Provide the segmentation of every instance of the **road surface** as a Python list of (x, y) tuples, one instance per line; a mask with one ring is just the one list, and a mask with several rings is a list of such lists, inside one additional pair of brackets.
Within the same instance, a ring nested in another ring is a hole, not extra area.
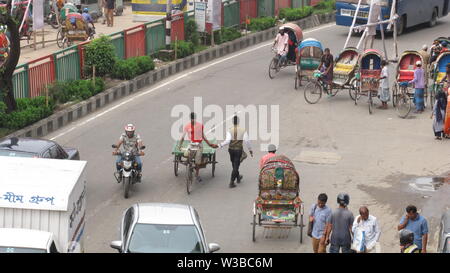
[[(291, 230), (287, 238), (277, 238), (277, 234), (264, 233), (263, 228), (257, 228), (257, 243), (252, 243), (251, 236), (252, 204), (257, 194), (258, 160), (265, 153), (259, 149), (262, 141), (253, 141), (255, 157), (247, 159), (240, 168), (245, 180), (234, 189), (228, 189), (231, 167), (227, 148), (216, 151), (218, 163), (215, 178), (211, 178), (210, 167), (201, 171), (203, 182), (195, 185), (191, 195), (186, 194), (183, 168), (179, 177), (174, 177), (171, 150), (174, 140), (171, 136), (171, 126), (177, 119), (170, 116), (173, 107), (179, 105), (193, 106), (195, 97), (201, 97), (203, 106), (214, 104), (224, 109), (228, 105), (279, 105), (279, 127), (280, 143), (279, 152), (292, 158), (325, 152), (338, 159), (335, 164), (315, 164), (294, 161), (301, 178), (300, 186), (301, 196), (308, 210), (320, 192), (328, 193), (328, 206), (336, 208), (336, 197), (339, 192), (347, 192), (350, 196), (349, 208), (357, 216), (359, 205), (367, 205), (371, 213), (379, 219), (382, 231), (380, 242), (383, 252), (398, 252), (397, 224), (407, 204), (415, 204), (428, 219), (431, 233), (429, 251), (436, 251), (438, 217), (450, 204), (449, 198), (443, 198), (449, 189), (445, 185), (436, 191), (420, 191), (408, 185), (414, 178), (443, 175), (450, 165), (448, 153), (448, 141), (436, 141), (432, 131), (429, 108), (423, 115), (414, 115), (406, 120), (398, 118), (394, 110), (377, 110), (370, 116), (363, 97), (357, 107), (350, 99), (347, 90), (332, 98), (323, 97), (317, 105), (307, 105), (302, 92), (294, 90), (294, 67), (282, 70), (273, 81), (268, 78), (268, 65), (272, 56), (269, 43), (264, 43), (174, 76), (162, 83), (120, 101), (75, 123), (48, 136), (61, 144), (78, 148), (82, 159), (88, 161), (87, 222), (85, 234), (87, 252), (115, 252), (109, 246), (110, 241), (118, 239), (121, 216), (125, 209), (137, 202), (168, 202), (190, 204), (198, 210), (208, 241), (219, 243), (223, 252), (312, 252), (310, 240), (305, 234), (304, 244), (299, 244), (299, 229)], [(113, 178), (114, 165), (111, 144), (116, 143), (124, 125), (133, 122), (147, 147), (143, 162), (143, 182), (134, 187), (130, 199), (124, 199), (122, 187)], [(448, 35), (450, 20), (447, 16), (434, 28), (418, 28), (398, 38), (400, 51), (419, 48), (425, 43), (430, 44), (435, 37)], [(341, 50), (347, 35), (347, 29), (330, 24), (306, 32), (304, 36), (317, 38), (336, 55)], [(392, 56), (392, 38), (387, 43)], [(378, 39), (375, 48), (383, 48)], [(352, 43), (356, 44), (357, 37), (352, 37)], [(391, 65), (391, 77), (395, 68)]]

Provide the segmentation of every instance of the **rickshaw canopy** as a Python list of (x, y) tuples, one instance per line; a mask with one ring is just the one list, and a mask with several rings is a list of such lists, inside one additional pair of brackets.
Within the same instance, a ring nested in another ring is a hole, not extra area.
[(78, 13), (78, 10), (74, 4), (70, 3), (66, 3), (61, 10), (60, 15), (62, 20), (65, 20), (66, 18), (66, 9), (68, 9), (69, 13)]
[(321, 42), (313, 38), (309, 38), (302, 41), (299, 46), (300, 50), (307, 47), (316, 47), (321, 49), (322, 51), (323, 49)]
[(286, 28), (294, 32), (296, 36), (298, 42), (303, 40), (303, 33), (301, 28), (297, 25), (293, 23), (285, 23), (287, 24), (283, 24), (282, 27)]

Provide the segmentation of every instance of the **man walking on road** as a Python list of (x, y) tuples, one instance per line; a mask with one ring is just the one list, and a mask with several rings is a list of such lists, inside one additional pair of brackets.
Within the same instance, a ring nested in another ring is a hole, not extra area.
[(113, 22), (114, 18), (113, 17), (113, 13), (115, 6), (115, 0), (106, 0), (106, 4), (107, 14), (106, 16), (107, 20), (107, 26), (109, 27), (113, 27)]
[(352, 253), (351, 248), (352, 236), (351, 231), (354, 220), (354, 217), (351, 211), (349, 211), (347, 207), (350, 199), (348, 194), (344, 193), (340, 193), (337, 198), (337, 201), (339, 205), (339, 208), (335, 209), (330, 215), (327, 220), (326, 244), (327, 243), (331, 242), (330, 253), (339, 253), (342, 248), (342, 253)]
[(364, 232), (364, 253), (375, 253), (377, 243), (378, 243), (381, 232), (377, 219), (377, 218), (372, 215), (369, 215), (369, 211), (366, 206), (362, 206), (359, 210), (360, 216), (357, 217), (353, 223), (352, 232), (356, 237), (356, 232)]
[(328, 218), (332, 212), (330, 208), (326, 204), (328, 198), (325, 193), (321, 193), (318, 197), (317, 203), (312, 206), (309, 214), (310, 216), (308, 221), (313, 222), (312, 235), (312, 244), (314, 253), (326, 253), (326, 222)]
[(243, 177), (243, 176), (239, 174), (239, 169), (241, 161), (241, 158), (244, 152), (243, 149), (243, 142), (245, 142), (251, 156), (253, 157), (252, 149), (249, 140), (247, 132), (242, 128), (238, 126), (239, 121), (237, 116), (233, 116), (233, 126), (227, 132), (225, 141), (218, 146), (221, 148), (224, 146), (229, 145), (229, 152), (233, 170), (232, 171), (229, 187), (232, 188), (236, 187), (234, 181), (237, 180), (237, 183), (240, 183)]
[(419, 248), (421, 253), (426, 253), (426, 250), (428, 238), (428, 227), (427, 220), (422, 216), (417, 213), (417, 209), (414, 205), (409, 205), (406, 209), (407, 214), (402, 217), (399, 225), (398, 226), (398, 231), (405, 229), (412, 231), (414, 234), (414, 244)]

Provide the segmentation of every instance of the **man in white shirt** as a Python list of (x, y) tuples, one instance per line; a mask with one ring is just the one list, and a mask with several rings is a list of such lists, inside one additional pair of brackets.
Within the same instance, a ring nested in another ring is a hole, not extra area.
[(240, 183), (243, 177), (243, 176), (239, 174), (239, 167), (241, 162), (241, 158), (243, 153), (243, 141), (245, 143), (252, 157), (253, 157), (253, 154), (250, 142), (249, 141), (248, 135), (246, 131), (238, 126), (238, 117), (234, 115), (233, 120), (233, 125), (227, 132), (225, 141), (218, 145), (221, 149), (224, 146), (229, 145), (229, 150), (230, 158), (232, 165), (233, 169), (232, 173), (229, 187), (232, 188), (236, 187), (233, 181), (237, 180), (237, 183)]
[(278, 64), (280, 66), (286, 63), (287, 60), (288, 48), (289, 35), (285, 33), (284, 27), (279, 27), (279, 32), (276, 37), (273, 46), (274, 48), (276, 44), (276, 48), (275, 48), (277, 53), (280, 57)]
[(352, 228), (352, 232), (354, 235), (358, 228), (359, 230), (364, 231), (365, 237), (365, 243), (364, 241), (365, 248), (364, 253), (374, 253), (376, 250), (376, 246), (380, 238), (381, 232), (377, 219), (373, 215), (369, 215), (369, 211), (367, 207), (363, 206), (359, 210), (360, 215), (354, 221)]
[(382, 102), (382, 105), (377, 108), (381, 109), (388, 109), (388, 105), (387, 104), (390, 100), (389, 82), (389, 78), (388, 63), (386, 60), (382, 60), (381, 64), (382, 68), (381, 74), (380, 77), (380, 92), (379, 97)]

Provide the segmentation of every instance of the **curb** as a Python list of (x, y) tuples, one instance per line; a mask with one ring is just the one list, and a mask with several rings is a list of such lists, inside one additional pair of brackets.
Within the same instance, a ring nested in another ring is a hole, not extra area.
[[(187, 57), (172, 62), (161, 67), (156, 70), (150, 71), (133, 79), (106, 90), (84, 101), (56, 113), (44, 119), (4, 137), (3, 139), (14, 137), (43, 137), (85, 116), (102, 108), (112, 102), (134, 93), (145, 87), (151, 86), (166, 78), (174, 75), (191, 68), (257, 44), (273, 39), (278, 31), (278, 26), (259, 32), (250, 34), (241, 38), (218, 45)], [(293, 22), (299, 25), (302, 30), (315, 27), (335, 21), (335, 12), (332, 13), (315, 15)]]

